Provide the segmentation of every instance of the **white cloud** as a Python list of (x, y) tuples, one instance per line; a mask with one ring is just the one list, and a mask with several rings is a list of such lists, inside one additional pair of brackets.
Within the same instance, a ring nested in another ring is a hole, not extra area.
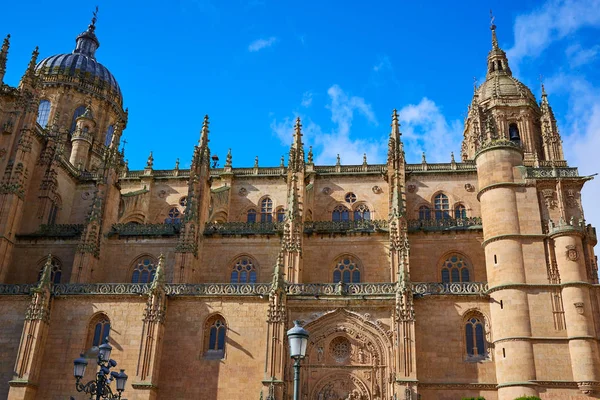
[[(385, 161), (384, 152), (387, 141), (385, 137), (370, 139), (359, 139), (351, 137), (351, 127), (356, 114), (365, 118), (367, 122), (375, 126), (379, 124), (370, 104), (361, 97), (348, 95), (337, 85), (332, 85), (327, 92), (330, 102), (326, 107), (331, 113), (331, 120), (333, 124), (331, 131), (326, 131), (318, 124), (308, 118), (302, 118), (304, 142), (307, 146), (312, 144), (316, 164), (334, 164), (339, 153), (342, 164), (361, 164), (363, 160), (363, 153), (367, 154), (368, 163), (380, 163)], [(271, 127), (273, 133), (286, 145), (291, 144), (294, 122), (293, 118), (287, 117), (280, 121), (272, 120)]]
[(597, 56), (600, 52), (600, 45), (596, 45), (590, 48), (585, 49), (579, 44), (575, 44), (568, 47), (565, 52), (569, 60), (570, 67), (575, 68), (589, 63), (593, 61)]
[(528, 14), (518, 16), (515, 21), (514, 30), (515, 42), (513, 47), (506, 52), (512, 63), (519, 63), (524, 57), (537, 57), (553, 42), (564, 38), (568, 35), (584, 27), (600, 27), (600, 4), (600, 0), (550, 0), (540, 8)]
[(307, 91), (303, 93), (303, 97), (301, 102), (301, 106), (306, 108), (311, 106), (313, 98), (313, 94), (311, 91)]
[(431, 100), (425, 97), (417, 104), (411, 104), (406, 106), (399, 111), (399, 119), (408, 162), (420, 162), (422, 151), (426, 153), (428, 162), (450, 162), (450, 152), (454, 150), (456, 162), (460, 161), (460, 146), (463, 127), (462, 123), (458, 120), (448, 122), (436, 104)]
[(248, 51), (252, 52), (256, 52), (262, 50), (262, 49), (270, 47), (276, 43), (278, 39), (275, 37), (270, 37), (267, 39), (259, 39), (252, 42), (248, 47)]

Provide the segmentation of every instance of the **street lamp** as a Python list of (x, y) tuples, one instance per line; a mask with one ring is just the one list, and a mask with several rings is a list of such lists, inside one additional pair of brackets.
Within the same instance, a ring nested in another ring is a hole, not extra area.
[(290, 355), (294, 360), (294, 395), (293, 400), (299, 400), (299, 388), (300, 366), (300, 361), (305, 357), (309, 335), (309, 332), (300, 325), (300, 321), (295, 320), (294, 323), (294, 327), (287, 331), (287, 335), (290, 349)]
[[(74, 360), (74, 376), (76, 379), (76, 388), (78, 392), (83, 392), (89, 394), (89, 398), (98, 400), (102, 399), (113, 400), (120, 400), (122, 393), (125, 389), (125, 385), (128, 377), (122, 368), (120, 372), (112, 371), (111, 373), (110, 369), (116, 367), (117, 361), (110, 359), (112, 348), (108, 342), (108, 336), (102, 345), (92, 351), (94, 355), (97, 353), (97, 365), (100, 367), (95, 379), (85, 384), (79, 382), (83, 378), (88, 363), (87, 359), (82, 352), (80, 357)], [(113, 380), (116, 381), (116, 387), (117, 393), (113, 393), (110, 384)]]

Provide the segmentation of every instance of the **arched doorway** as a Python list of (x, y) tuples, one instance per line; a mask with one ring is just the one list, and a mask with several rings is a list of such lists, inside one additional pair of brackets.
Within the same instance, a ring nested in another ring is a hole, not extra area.
[(363, 315), (343, 309), (339, 309), (316, 316), (314, 320), (306, 323), (305, 327), (311, 333), (306, 358), (302, 365), (302, 400), (380, 400), (389, 398), (392, 386), (389, 379), (392, 371), (392, 352), (391, 329), (382, 322), (373, 322), (368, 314)]

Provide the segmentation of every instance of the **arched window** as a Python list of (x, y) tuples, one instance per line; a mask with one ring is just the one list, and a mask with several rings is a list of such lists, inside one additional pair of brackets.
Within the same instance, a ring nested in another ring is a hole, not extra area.
[(37, 123), (44, 128), (47, 126), (50, 112), (51, 105), (50, 101), (46, 100), (41, 100), (39, 104), (38, 110)]
[(431, 211), (429, 207), (427, 206), (420, 206), (419, 209), (419, 220), (427, 220), (431, 219)]
[(77, 107), (74, 112), (73, 115), (71, 127), (69, 133), (72, 134), (75, 130), (76, 126), (76, 122), (77, 118), (84, 114), (86, 109), (86, 107), (82, 105), (82, 106)]
[(252, 209), (249, 209), (247, 212), (247, 222), (250, 223), (255, 223), (256, 221), (256, 210)]
[(469, 263), (464, 258), (464, 257), (458, 254), (451, 254), (443, 263), (441, 269), (441, 277), (443, 283), (460, 282), (470, 282), (470, 276)]
[(334, 268), (333, 275), (333, 283), (343, 282), (344, 283), (360, 283), (361, 279), (361, 273), (359, 264), (353, 257), (349, 256), (344, 256), (338, 260)]
[(465, 338), (466, 352), (468, 357), (475, 357), (482, 358), (486, 357), (487, 353), (485, 342), (485, 329), (483, 317), (479, 315), (471, 315), (465, 322)]
[[(59, 284), (61, 280), (62, 270), (62, 265), (58, 259), (52, 257), (51, 272), (51, 276), (50, 278), (53, 284)], [(40, 261), (41, 267), (38, 276), (38, 283), (41, 278), (47, 259), (44, 259), (41, 263)]]
[(462, 219), (467, 218), (466, 208), (464, 205), (460, 204), (457, 204), (455, 208), (455, 218), (458, 219)]
[(261, 201), (261, 208), (260, 221), (263, 222), (272, 222), (273, 203), (271, 199), (269, 197), (265, 198)]
[(349, 220), (350, 210), (346, 207), (342, 205), (337, 205), (334, 209), (332, 213), (332, 220), (335, 221), (347, 221)]
[(145, 256), (136, 260), (132, 274), (131, 283), (150, 283), (153, 281), (157, 266), (155, 259), (149, 256)]
[(450, 218), (448, 197), (441, 193), (435, 197), (434, 201), (435, 215), (435, 219), (446, 219)]
[(207, 320), (205, 326), (205, 337), (204, 344), (205, 356), (208, 358), (223, 358), (226, 336), (227, 327), (224, 318), (219, 315), (214, 315)]
[(277, 222), (283, 222), (285, 219), (285, 210), (282, 208), (278, 208), (276, 212), (277, 218)]
[(254, 263), (250, 258), (246, 256), (242, 256), (236, 260), (232, 269), (230, 283), (256, 283), (257, 278), (257, 274), (256, 267)]
[(49, 225), (53, 225), (56, 223), (57, 215), (58, 217), (59, 205), (56, 203), (58, 202), (52, 202), (50, 209), (50, 212), (48, 218), (48, 223)]
[(517, 124), (513, 123), (509, 124), (509, 137), (510, 141), (516, 142), (520, 142), (520, 137), (519, 130)]
[(167, 224), (176, 224), (180, 223), (181, 213), (177, 207), (173, 207), (169, 209), (167, 217), (165, 220), (166, 225)]
[(105, 138), (105, 146), (110, 146), (114, 132), (114, 125), (110, 125), (107, 130)]
[(91, 346), (99, 346), (109, 337), (111, 328), (111, 324), (109, 318), (104, 314), (100, 314), (93, 318), (90, 324), (90, 328), (91, 334), (89, 335), (91, 338)]
[(369, 220), (371, 219), (370, 212), (369, 208), (365, 205), (364, 204), (360, 204), (355, 208), (354, 213), (354, 220), (356, 221), (365, 220)]

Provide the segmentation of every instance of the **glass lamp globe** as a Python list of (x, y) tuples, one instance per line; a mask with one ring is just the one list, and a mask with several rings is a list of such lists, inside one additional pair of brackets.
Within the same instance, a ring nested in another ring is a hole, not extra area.
[(74, 376), (76, 379), (80, 379), (84, 376), (85, 372), (88, 362), (87, 360), (82, 353), (79, 358), (75, 359), (74, 362)]
[(290, 356), (295, 359), (300, 359), (305, 357), (309, 335), (309, 332), (300, 325), (300, 321), (294, 321), (294, 326), (287, 333), (290, 350)]

